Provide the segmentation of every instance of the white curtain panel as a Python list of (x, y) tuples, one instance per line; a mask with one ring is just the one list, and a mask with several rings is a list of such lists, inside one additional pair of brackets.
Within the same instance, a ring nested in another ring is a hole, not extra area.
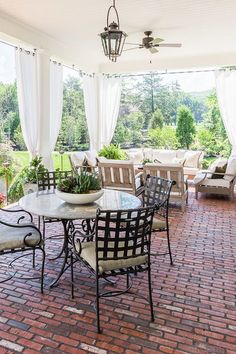
[(90, 149), (100, 150), (104, 145), (108, 145), (111, 141), (113, 136), (117, 121), (119, 111), (121, 91), (121, 79), (118, 77), (110, 77), (98, 74), (100, 75), (89, 76), (84, 74), (83, 78), (83, 85), (85, 108), (87, 122), (90, 140)]
[(48, 148), (50, 153), (49, 156), (51, 156), (51, 154), (54, 150), (56, 144), (60, 129), (61, 125), (62, 114), (63, 100), (63, 69), (62, 65), (55, 62), (56, 61), (51, 61), (50, 64), (50, 122), (49, 127), (50, 133), (49, 144)]
[(88, 129), (90, 142), (90, 150), (98, 150), (100, 145), (99, 136), (100, 135), (99, 128), (99, 99), (98, 94), (99, 90), (97, 77), (95, 76), (84, 75), (82, 78), (83, 90), (84, 97), (85, 111)]
[(221, 114), (227, 134), (230, 142), (232, 146), (232, 150), (231, 155), (236, 155), (236, 70), (225, 69), (227, 70), (220, 70), (215, 72), (216, 85), (217, 97), (220, 109)]
[(121, 90), (121, 77), (109, 77), (104, 75), (99, 77), (100, 83), (99, 87), (100, 91), (100, 123), (101, 125), (100, 130), (101, 134), (100, 139), (100, 147), (110, 144), (116, 127), (120, 104)]
[(24, 140), (27, 148), (33, 158), (38, 152), (39, 134), (39, 119), (40, 115), (39, 108), (39, 97), (38, 76), (37, 53), (34, 53), (17, 48), (16, 51), (16, 73), (17, 89), (19, 109), (21, 126), (22, 131)]

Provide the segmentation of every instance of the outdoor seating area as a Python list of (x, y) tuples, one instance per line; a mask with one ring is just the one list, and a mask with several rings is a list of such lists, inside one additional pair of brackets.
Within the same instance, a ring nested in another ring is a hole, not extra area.
[(236, 217), (236, 197), (236, 50), (232, 44), (236, 33), (236, 0), (192, 0), (171, 1), (167, 0), (59, 0), (0, 0), (0, 305), (0, 354), (78, 354), (236, 354)]
[[(235, 326), (234, 287), (235, 275), (232, 271), (235, 266), (235, 239), (236, 225), (233, 217), (236, 203), (221, 197), (200, 198), (197, 202), (194, 197), (194, 190), (190, 188), (189, 203), (184, 214), (179, 209), (171, 208), (169, 218), (173, 262), (174, 266), (170, 265), (168, 252), (164, 257), (157, 254), (167, 250), (166, 237), (164, 233), (152, 233), (152, 249), (156, 252), (151, 257), (153, 296), (153, 303), (155, 322), (150, 322), (150, 309), (148, 303), (142, 297), (147, 298), (146, 273), (142, 273), (133, 280), (135, 294), (112, 298), (101, 299), (100, 310), (100, 318), (103, 334), (96, 334), (96, 317), (93, 307), (95, 296), (94, 276), (84, 267), (80, 269), (77, 263), (74, 268), (75, 287), (74, 300), (71, 296), (70, 269), (66, 271), (57, 287), (49, 289), (50, 284), (61, 268), (61, 260), (49, 260), (56, 255), (61, 246), (61, 240), (51, 239), (46, 241), (46, 254), (44, 285), (44, 295), (40, 294), (40, 280), (19, 280), (15, 278), (1, 285), (1, 335), (0, 346), (3, 353), (5, 344), (10, 351), (30, 353), (59, 352), (71, 353), (76, 352), (86, 353), (95, 351), (105, 353), (113, 352), (118, 353), (151, 353), (172, 351), (188, 353), (205, 352), (230, 353), (236, 351), (235, 336)], [(32, 257), (26, 257), (16, 263), (16, 266), (23, 266), (24, 272), (32, 267)], [(56, 223), (47, 227), (47, 234), (62, 233), (62, 227)], [(113, 290), (114, 286), (104, 283), (104, 290)], [(36, 268), (38, 276), (40, 268)], [(36, 255), (36, 265), (39, 259)], [(126, 284), (125, 276), (122, 282)]]

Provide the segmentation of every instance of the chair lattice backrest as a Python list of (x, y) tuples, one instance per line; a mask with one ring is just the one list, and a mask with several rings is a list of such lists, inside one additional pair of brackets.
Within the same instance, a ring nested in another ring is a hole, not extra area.
[(70, 177), (73, 175), (72, 171), (48, 171), (46, 172), (41, 172), (37, 174), (37, 178), (38, 190), (47, 190), (56, 188), (57, 184), (62, 180), (66, 178)]
[(100, 261), (119, 260), (133, 258), (148, 255), (150, 250), (150, 244), (152, 221), (155, 208), (154, 206), (150, 207), (130, 210), (115, 211), (101, 210), (97, 210), (96, 225), (96, 251), (97, 269), (98, 269)]
[(152, 205), (156, 205), (158, 214), (164, 217), (166, 217), (166, 216), (168, 209), (170, 194), (172, 187), (175, 183), (173, 181), (159, 177), (155, 176), (147, 176), (144, 187), (143, 196), (143, 205), (146, 207)]
[(127, 189), (133, 190), (134, 194), (135, 192), (135, 179), (134, 164), (129, 161), (118, 161), (113, 163), (109, 162), (99, 162), (98, 164), (104, 188), (118, 188), (126, 190)]

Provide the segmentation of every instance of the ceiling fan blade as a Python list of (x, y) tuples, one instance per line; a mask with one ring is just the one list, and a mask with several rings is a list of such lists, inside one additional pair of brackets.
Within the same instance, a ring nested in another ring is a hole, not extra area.
[(151, 43), (154, 45), (158, 44), (164, 41), (163, 39), (159, 38), (154, 38), (154, 39)]
[(183, 45), (180, 43), (162, 43), (156, 46), (160, 47), (180, 47)]
[(150, 47), (149, 50), (152, 54), (154, 54), (158, 52), (158, 50), (154, 47)]
[(125, 49), (123, 49), (123, 53), (125, 51), (135, 50), (133, 49), (139, 49), (143, 47), (138, 46), (140, 47), (136, 47)]

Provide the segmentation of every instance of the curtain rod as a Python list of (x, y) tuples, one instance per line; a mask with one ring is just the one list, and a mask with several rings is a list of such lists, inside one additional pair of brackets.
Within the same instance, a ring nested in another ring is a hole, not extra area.
[(167, 70), (163, 72), (157, 72), (159, 71), (153, 72), (144, 73), (134, 74), (121, 74), (122, 77), (127, 77), (150, 76), (160, 75), (173, 74), (197, 73), (208, 72), (214, 72), (218, 70), (219, 70), (219, 68), (215, 68), (213, 69), (209, 69), (195, 70), (177, 71), (169, 71)]

